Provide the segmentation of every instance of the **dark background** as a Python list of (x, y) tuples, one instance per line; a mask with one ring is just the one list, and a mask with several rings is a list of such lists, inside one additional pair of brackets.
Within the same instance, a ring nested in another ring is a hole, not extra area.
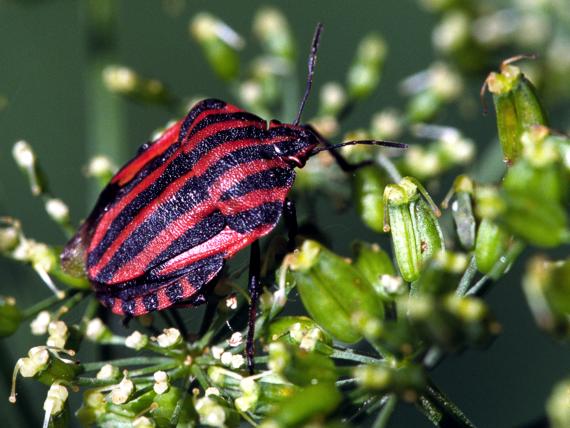
[[(11, 148), (14, 142), (23, 138), (32, 144), (49, 177), (52, 191), (69, 204), (75, 223), (84, 216), (93, 203), (82, 170), (87, 161), (89, 116), (86, 109), (86, 35), (82, 2), (67, 0), (27, 2), (0, 1), (0, 94), (8, 99), (8, 106), (0, 112), (0, 214), (20, 218), (27, 236), (53, 244), (63, 244), (65, 240), (44, 213), (41, 201), (31, 196), (26, 182), (12, 161)], [(189, 95), (199, 94), (232, 100), (228, 90), (211, 72), (196, 44), (188, 35), (188, 21), (197, 11), (206, 10), (220, 17), (249, 40), (246, 57), (257, 52), (251, 37), (251, 19), (261, 4), (277, 4), (288, 17), (300, 49), (308, 45), (317, 20), (325, 24), (315, 85), (330, 80), (342, 80), (358, 40), (370, 30), (380, 31), (390, 46), (382, 83), (378, 91), (359, 107), (347, 122), (347, 128), (367, 124), (371, 113), (387, 106), (402, 106), (404, 101), (397, 91), (398, 80), (428, 66), (434, 57), (430, 39), (435, 17), (426, 13), (413, 1), (368, 1), (348, 2), (339, 0), (291, 1), (189, 1), (179, 15), (167, 14), (159, 0), (122, 0), (120, 4), (116, 61), (132, 67), (143, 75), (159, 78), (177, 93)], [(438, 385), (481, 427), (514, 427), (543, 414), (545, 401), (555, 381), (568, 374), (569, 351), (537, 331), (520, 290), (520, 275), (514, 274), (490, 293), (488, 300), (503, 327), (503, 333), (487, 351), (471, 351), (447, 359), (434, 373)], [(27, 324), (14, 337), (1, 341), (0, 411), (4, 426), (23, 426), (23, 420), (7, 400), (12, 367), (18, 357), (23, 356), (31, 346), (41, 344), (42, 338), (30, 336)], [(120, 105), (125, 115), (124, 141), (117, 163), (125, 161), (153, 130), (172, 117), (159, 107), (124, 102)], [(23, 308), (50, 294), (28, 267), (0, 258), (0, 294), (14, 295)], [(47, 388), (33, 381), (19, 379), (17, 408), (33, 414), (38, 426), (43, 416), (42, 406)], [(336, 229), (346, 237), (339, 236), (333, 247), (340, 252), (348, 253), (347, 240), (357, 235), (371, 239), (364, 226), (348, 227), (352, 222), (349, 214), (328, 218), (327, 230)], [(492, 141), (495, 130), (492, 115), (461, 125), (466, 134), (482, 146)], [(392, 420), (391, 427), (431, 426), (422, 416), (402, 405)], [(455, 124), (453, 114), (442, 118), (438, 123)], [(469, 90), (472, 97), (481, 81), (475, 79)], [(299, 70), (303, 70), (304, 52), (299, 52)], [(522, 270), (520, 260), (515, 270)]]

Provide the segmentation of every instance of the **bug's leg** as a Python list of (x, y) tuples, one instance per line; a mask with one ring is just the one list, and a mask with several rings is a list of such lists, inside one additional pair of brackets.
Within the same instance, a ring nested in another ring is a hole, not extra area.
[(219, 299), (212, 293), (206, 301), (206, 305), (204, 313), (200, 327), (198, 333), (198, 337), (202, 337), (208, 330), (212, 324), (216, 311), (219, 301)]
[(254, 340), (255, 338), (255, 326), (257, 307), (260, 289), (259, 285), (260, 267), (260, 250), (259, 241), (256, 240), (251, 246), (249, 269), (248, 290), (251, 300), (249, 308), (248, 323), (248, 330), (246, 344), (246, 352), (247, 366), (250, 374), (253, 374), (254, 368), (254, 361), (253, 361), (255, 350)]
[[(345, 172), (349, 173), (353, 172), (362, 167), (372, 164), (372, 160), (366, 160), (361, 162), (355, 163), (351, 163), (344, 158), (342, 154), (335, 150), (330, 150), (329, 152), (333, 157), (338, 166)], [(325, 140), (325, 144), (328, 146), (332, 146), (332, 143)]]
[(296, 207), (294, 201), (287, 198), (285, 200), (283, 214), (288, 234), (287, 251), (291, 252), (296, 248), (295, 240), (298, 233), (298, 226), (296, 212)]

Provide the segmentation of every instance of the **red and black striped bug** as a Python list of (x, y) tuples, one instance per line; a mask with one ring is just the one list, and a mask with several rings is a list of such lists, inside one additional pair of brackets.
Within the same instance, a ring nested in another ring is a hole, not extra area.
[[(294, 207), (287, 197), (295, 177), (294, 167), (303, 167), (308, 158), (320, 151), (347, 144), (377, 144), (395, 147), (404, 147), (397, 143), (362, 141), (331, 146), (311, 127), (298, 124), (311, 87), (317, 49), (322, 28), (319, 23), (316, 30), (309, 59), (307, 86), (296, 121), (292, 124), (283, 124), (274, 120), (267, 124), (263, 119), (220, 100), (206, 99), (196, 104), (184, 119), (171, 126), (156, 141), (142, 146), (136, 156), (118, 171), (102, 192), (93, 210), (62, 253), (62, 264), (69, 267), (79, 257), (84, 264), (86, 273), (101, 303), (117, 314), (132, 317), (182, 304), (191, 306), (206, 302), (208, 286), (221, 270), (225, 261), (252, 243), (248, 291), (251, 296), (248, 339), (246, 347), (249, 369), (253, 367), (253, 332), (259, 288), (259, 239), (274, 229), (283, 212), (289, 215), (288, 225), (295, 229)], [(334, 150), (333, 154), (345, 170), (351, 167)], [(319, 149), (318, 144), (329, 145)]]

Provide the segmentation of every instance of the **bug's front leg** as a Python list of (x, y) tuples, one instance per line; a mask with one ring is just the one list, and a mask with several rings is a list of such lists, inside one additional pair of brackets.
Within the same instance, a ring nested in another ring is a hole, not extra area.
[(254, 343), (255, 337), (255, 325), (258, 299), (260, 292), (260, 285), (259, 281), (260, 273), (260, 250), (259, 241), (257, 240), (252, 243), (250, 253), (248, 288), (249, 295), (251, 300), (249, 308), (248, 325), (248, 331), (246, 343), (246, 356), (248, 369), (251, 375), (253, 374), (254, 368), (254, 361), (255, 347)]

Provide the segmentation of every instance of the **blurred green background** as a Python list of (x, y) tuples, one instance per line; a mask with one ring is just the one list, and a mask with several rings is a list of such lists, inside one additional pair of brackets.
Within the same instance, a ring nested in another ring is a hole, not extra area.
[[(75, 223), (83, 217), (93, 204), (93, 194), (82, 171), (94, 149), (88, 135), (93, 114), (89, 107), (89, 59), (84, 2), (74, 0), (18, 1), (0, 0), (0, 95), (8, 100), (0, 112), (0, 216), (13, 216), (21, 219), (26, 235), (53, 244), (63, 244), (65, 239), (45, 215), (41, 201), (32, 197), (26, 181), (12, 161), (11, 146), (23, 138), (32, 144), (48, 175), (52, 192), (69, 204)], [(361, 103), (346, 123), (346, 129), (367, 124), (371, 113), (387, 106), (402, 107), (405, 101), (398, 93), (398, 82), (403, 78), (427, 67), (436, 57), (431, 44), (431, 32), (437, 17), (424, 11), (415, 1), (377, 0), (344, 1), (340, 0), (286, 1), (198, 1), (118, 0), (119, 15), (115, 27), (116, 48), (114, 62), (130, 66), (143, 75), (159, 78), (178, 94), (212, 96), (235, 102), (226, 86), (213, 75), (188, 31), (189, 20), (197, 11), (206, 10), (221, 18), (250, 40), (252, 16), (261, 5), (277, 5), (288, 17), (299, 47), (298, 69), (304, 74), (305, 55), (316, 21), (325, 25), (315, 83), (316, 88), (323, 82), (343, 79), (357, 43), (364, 34), (373, 30), (380, 32), (388, 42), (389, 53), (379, 90), (365, 102)], [(488, 350), (471, 352), (449, 358), (437, 369), (434, 376), (440, 387), (481, 427), (516, 427), (543, 414), (545, 401), (555, 381), (569, 374), (570, 351), (538, 332), (522, 295), (519, 275), (511, 275), (511, 283), (502, 283), (489, 294), (488, 300), (503, 326), (503, 333)], [(45, 394), (44, 388), (35, 382), (19, 381), (17, 409), (7, 402), (12, 368), (17, 358), (42, 340), (31, 336), (24, 324), (15, 336), (0, 342), (1, 361), (0, 392), (0, 411), (4, 426), (40, 425), (43, 414), (41, 408)], [(125, 143), (122, 148), (111, 148), (113, 157), (118, 164), (127, 160), (140, 144), (147, 140), (151, 132), (173, 117), (166, 109), (120, 100), (116, 114), (124, 116), (123, 125), (117, 129)], [(0, 294), (15, 296), (20, 306), (28, 306), (50, 293), (28, 267), (0, 258)], [(461, 121), (455, 113), (449, 113), (439, 118), (438, 123), (460, 125), (464, 133), (482, 147), (492, 141), (496, 130), (493, 116), (477, 116), (475, 121)], [(326, 226), (338, 237), (332, 246), (341, 253), (348, 253), (348, 237), (371, 238), (363, 226), (352, 227), (351, 213), (327, 217)], [(390, 427), (421, 427), (430, 425), (418, 414), (401, 406)], [(485, 76), (480, 73), (467, 88), (471, 97), (475, 96)], [(256, 52), (255, 42), (250, 42), (244, 55), (251, 58)], [(563, 108), (552, 116), (552, 124), (565, 113)], [(316, 104), (309, 101), (308, 112)]]

